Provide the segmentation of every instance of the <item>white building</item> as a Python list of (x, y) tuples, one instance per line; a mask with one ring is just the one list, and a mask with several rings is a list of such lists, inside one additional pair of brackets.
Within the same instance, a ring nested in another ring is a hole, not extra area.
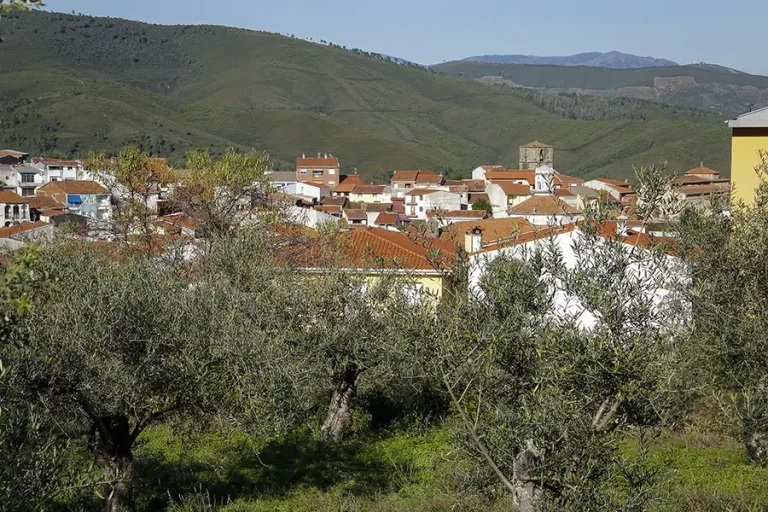
[(79, 161), (72, 161), (44, 158), (32, 158), (32, 165), (44, 172), (43, 178), (44, 184), (53, 181), (67, 181), (93, 179), (91, 175), (86, 176), (85, 166)]
[(25, 198), (10, 190), (1, 190), (0, 195), (0, 226), (7, 227), (14, 223), (26, 222), (30, 220), (30, 214), (29, 207), (30, 199)]
[(320, 185), (303, 182), (288, 183), (282, 190), (285, 194), (310, 201), (315, 200), (319, 201), (323, 197), (326, 195), (327, 188)]
[[(561, 257), (565, 268), (571, 270), (585, 266), (582, 259), (590, 256), (582, 252), (589, 245), (580, 243), (585, 235), (575, 223), (561, 227), (543, 228), (488, 245), (483, 245), (481, 232), (468, 232), (465, 236), (465, 248), (470, 254), (469, 286), (472, 293), (481, 297), (480, 280), (493, 260), (501, 256), (525, 259), (532, 257), (538, 251), (556, 251)], [(685, 265), (680, 259), (668, 254), (660, 258), (652, 253), (651, 247), (664, 242), (663, 238), (657, 240), (646, 234), (633, 231), (624, 223), (614, 221), (603, 224), (599, 236), (602, 240), (596, 250), (610, 243), (619, 244), (611, 246), (628, 254), (631, 262), (626, 268), (631, 277), (640, 278), (647, 283), (653, 283), (649, 288), (649, 296), (645, 298), (659, 311), (679, 305), (679, 297), (673, 293), (686, 278)], [(600, 313), (589, 304), (586, 298), (565, 292), (558, 282), (545, 272), (542, 276), (548, 283), (553, 303), (553, 315), (560, 319), (573, 319), (583, 328), (590, 329), (596, 325)]]
[(418, 188), (410, 191), (405, 194), (405, 201), (406, 215), (420, 219), (427, 219), (427, 211), (440, 210), (452, 211), (461, 209), (461, 194), (443, 190), (423, 188)]

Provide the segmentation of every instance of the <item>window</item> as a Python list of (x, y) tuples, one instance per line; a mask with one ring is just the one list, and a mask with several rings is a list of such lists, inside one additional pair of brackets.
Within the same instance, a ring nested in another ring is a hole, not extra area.
[(26, 173), (21, 175), (21, 183), (34, 183), (34, 174), (26, 174)]
[(323, 171), (321, 170), (316, 170), (312, 172), (313, 178), (322, 178), (323, 176)]
[(331, 175), (334, 175), (335, 173), (335, 169), (331, 169), (327, 172)]
[(23, 189), (22, 190), (22, 194), (20, 194), (24, 197), (31, 197), (35, 195), (35, 192), (33, 188), (25, 188)]
[(302, 174), (306, 175), (308, 173), (307, 169), (300, 169), (300, 174)]
[(328, 185), (331, 186), (335, 185), (335, 181), (328, 181)]
[(424, 207), (422, 206), (419, 207), (419, 212), (423, 212), (424, 211)]

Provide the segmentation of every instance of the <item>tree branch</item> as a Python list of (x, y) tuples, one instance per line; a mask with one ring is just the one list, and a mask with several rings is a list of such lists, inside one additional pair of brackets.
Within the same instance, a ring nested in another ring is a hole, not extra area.
[(181, 396), (179, 395), (173, 405), (149, 415), (137, 423), (130, 435), (131, 442), (135, 441), (136, 439), (146, 427), (159, 420), (164, 416), (177, 409), (181, 406)]
[(81, 406), (97, 427), (103, 439), (108, 443), (112, 443), (112, 435), (100, 416), (96, 412), (91, 404), (79, 390), (76, 394), (76, 400)]
[(614, 401), (610, 408), (606, 410), (611, 400), (611, 396), (605, 399), (598, 410), (594, 418), (592, 426), (598, 432), (603, 431), (615, 417), (621, 404), (623, 403), (623, 397), (621, 391), (614, 396)]
[(493, 470), (510, 492), (515, 492), (515, 487), (497, 465), (484, 445), (478, 436), (471, 422), (463, 409), (459, 403), (447, 378), (446, 373), (441, 371), (444, 383), (453, 402), (457, 408), (464, 424), (469, 432), (472, 439), (476, 446)]

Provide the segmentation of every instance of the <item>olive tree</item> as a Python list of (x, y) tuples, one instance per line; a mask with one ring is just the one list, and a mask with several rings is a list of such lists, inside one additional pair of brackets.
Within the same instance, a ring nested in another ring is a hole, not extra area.
[[(618, 453), (619, 442), (636, 429), (663, 424), (674, 410), (675, 396), (665, 383), (679, 360), (672, 338), (686, 318), (687, 309), (677, 288), (683, 275), (677, 261), (662, 249), (637, 245), (641, 237), (627, 238), (599, 211), (596, 215), (571, 231), (568, 249), (576, 264), (568, 264), (554, 234), (529, 251), (509, 251), (492, 261), (479, 283), (480, 293), (475, 293), (451, 315), (445, 315), (435, 335), (444, 341), (438, 368), (461, 419), (460, 437), (465, 448), (512, 493), (518, 510), (603, 508), (643, 510), (656, 483), (648, 467), (626, 465)], [(573, 307), (560, 307), (565, 297)]]
[[(263, 286), (249, 291), (228, 271), (243, 253), (220, 243), (220, 255), (214, 262), (202, 262), (183, 273), (171, 271), (160, 262), (143, 257), (127, 258), (74, 242), (60, 242), (44, 249), (37, 271), (48, 273), (53, 284), (31, 293), (32, 309), (18, 322), (4, 348), (3, 363), (12, 375), (4, 399), (23, 409), (30, 404), (39, 404), (47, 424), (54, 425), (62, 434), (76, 439), (87, 431), (89, 448), (101, 473), (95, 484), (107, 510), (119, 510), (131, 506), (135, 443), (147, 427), (177, 418), (189, 418), (200, 424), (221, 415), (241, 419), (255, 432), (275, 432), (287, 416), (281, 412), (298, 402), (288, 394), (302, 387), (282, 373), (286, 370), (275, 312), (281, 308), (270, 289), (281, 283), (269, 280), (269, 266), (262, 267)], [(247, 255), (261, 262), (258, 242), (253, 242)]]

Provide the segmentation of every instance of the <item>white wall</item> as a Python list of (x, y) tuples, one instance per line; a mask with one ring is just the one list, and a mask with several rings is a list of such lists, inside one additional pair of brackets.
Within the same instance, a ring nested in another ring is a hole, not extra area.
[(289, 195), (312, 197), (318, 200), (322, 199), (320, 187), (304, 182), (290, 183), (285, 187), (284, 192)]
[[(489, 263), (501, 255), (505, 255), (522, 259), (530, 258), (537, 250), (549, 251), (552, 247), (559, 252), (566, 268), (573, 269), (579, 264), (579, 257), (574, 250), (575, 242), (584, 235), (576, 229), (570, 232), (522, 244), (505, 247), (500, 249), (470, 256), (469, 289), (476, 296), (483, 296), (479, 286), (479, 280), (486, 271)], [(596, 325), (598, 318), (595, 311), (590, 310), (578, 297), (567, 293), (557, 286), (550, 283), (550, 292), (553, 302), (553, 315), (559, 319), (574, 318), (581, 328), (590, 329)], [(628, 267), (628, 272), (639, 278), (651, 275), (655, 268), (650, 251), (627, 244), (621, 244), (627, 251), (635, 250), (640, 257)], [(668, 283), (670, 287), (660, 287), (651, 291), (649, 298), (659, 310), (669, 306), (670, 302), (676, 298), (671, 291), (672, 284)], [(662, 263), (672, 272), (672, 280), (680, 284), (687, 280), (685, 266), (681, 260), (672, 256), (665, 256)]]

